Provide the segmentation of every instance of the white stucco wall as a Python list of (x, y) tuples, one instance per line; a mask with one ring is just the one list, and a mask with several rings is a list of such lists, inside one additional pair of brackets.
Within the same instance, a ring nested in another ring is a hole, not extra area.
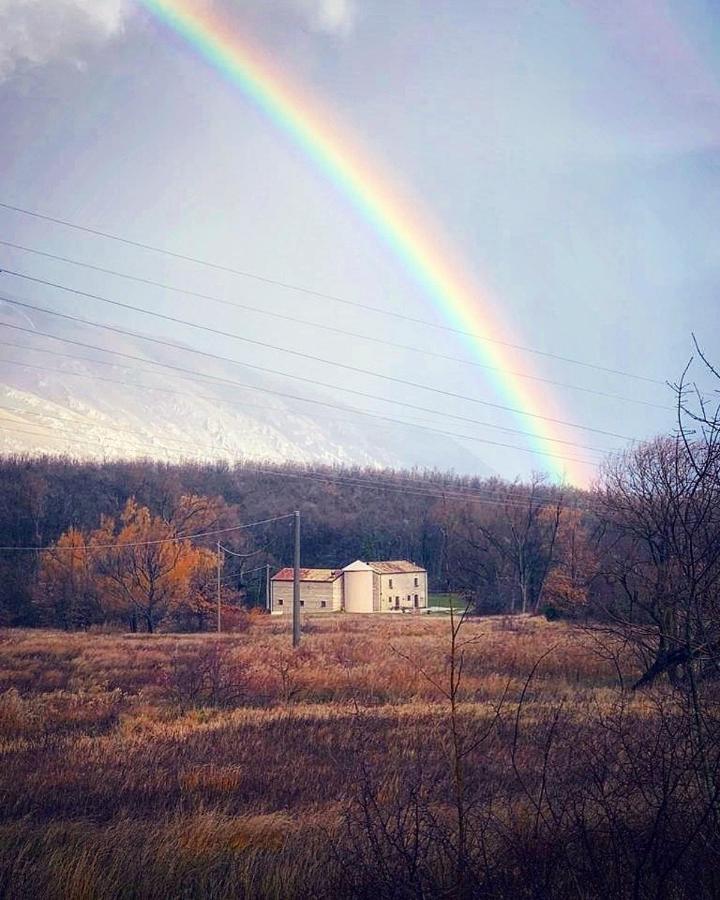
[[(414, 573), (391, 574), (380, 574), (380, 609), (383, 613), (397, 608), (402, 609), (426, 608), (428, 604), (427, 577), (427, 572), (412, 572)], [(415, 599), (417, 595), (417, 605)]]
[(368, 568), (364, 570), (348, 571), (343, 572), (344, 586), (344, 595), (345, 611), (352, 613), (373, 613), (373, 571)]
[[(300, 582), (301, 611), (306, 612), (326, 612), (339, 611), (342, 607), (342, 577), (332, 582)], [(273, 581), (271, 587), (271, 607), (273, 612), (292, 614), (293, 582), (281, 581)]]

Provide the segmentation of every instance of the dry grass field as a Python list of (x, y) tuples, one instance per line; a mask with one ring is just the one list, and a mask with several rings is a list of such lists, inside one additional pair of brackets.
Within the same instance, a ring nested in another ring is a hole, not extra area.
[(563, 624), (534, 619), (477, 619), (464, 623), (454, 661), (451, 657), (448, 619), (345, 617), (310, 620), (299, 652), (291, 652), (287, 626), (261, 616), (240, 634), (223, 636), (139, 635), (13, 631), (0, 633), (0, 894), (11, 898), (218, 897), (395, 897), (686, 896), (713, 896), (716, 876), (695, 871), (697, 820), (689, 809), (694, 789), (676, 765), (677, 784), (654, 770), (684, 750), (670, 741), (681, 720), (658, 694), (629, 694), (619, 689), (616, 666), (587, 637)]

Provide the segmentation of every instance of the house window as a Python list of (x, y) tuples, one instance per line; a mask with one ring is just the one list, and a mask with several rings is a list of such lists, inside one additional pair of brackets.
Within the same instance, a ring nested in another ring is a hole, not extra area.
[(389, 579), (389, 588), (392, 588), (393, 586), (393, 580), (391, 579)]
[(326, 608), (327, 604), (327, 602), (323, 600), (320, 603), (321, 608)]
[(300, 606), (303, 607), (304, 607), (304, 600), (300, 600)]
[(419, 581), (418, 577), (415, 577), (414, 580), (414, 587), (418, 587), (419, 585)]

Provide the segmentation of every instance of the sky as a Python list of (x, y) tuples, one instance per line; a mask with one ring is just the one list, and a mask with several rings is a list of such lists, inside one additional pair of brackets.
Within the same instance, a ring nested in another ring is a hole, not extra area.
[[(478, 332), (528, 350), (471, 341), (449, 329), (459, 326), (403, 256), (316, 161), (242, 89), (143, 3), (126, 0), (0, 0), (0, 201), (362, 305), (358, 306), (203, 267), (68, 229), (0, 208), (0, 239), (314, 322), (308, 326), (174, 294), (0, 246), (0, 266), (271, 344), (263, 348), (125, 311), (14, 276), (0, 275), (1, 290), (59, 310), (129, 327), (281, 370), (326, 382), (331, 399), (402, 419), (408, 402), (438, 411), (425, 420), (489, 442), (472, 446), (488, 469), (510, 479), (541, 471), (589, 483), (603, 454), (674, 427), (673, 395), (664, 382), (677, 380), (691, 354), (693, 331), (712, 357), (720, 324), (716, 291), (720, 269), (717, 210), (720, 181), (720, 10), (714, 2), (649, 0), (481, 0), (434, 3), (406, 0), (192, 0), (192, 7), (220, 19), (240, 46), (257, 46), (277, 77), (320, 106), (330, 131), (367, 156), (425, 230), (430, 247), (470, 286), (467, 321)], [(498, 364), (521, 375), (519, 397), (505, 391), (506, 376), (486, 368)], [(361, 401), (342, 392), (345, 387), (381, 395), (386, 401)], [(319, 324), (382, 339), (382, 344), (328, 332)], [(530, 434), (544, 421), (553, 441), (540, 445)], [(431, 323), (434, 327), (372, 312), (368, 306)], [(486, 423), (460, 426), (442, 413)], [(328, 362), (294, 356), (276, 348), (293, 350)]]

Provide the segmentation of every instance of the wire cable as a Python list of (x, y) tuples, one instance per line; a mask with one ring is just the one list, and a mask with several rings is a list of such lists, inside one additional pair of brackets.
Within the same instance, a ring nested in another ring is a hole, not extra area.
[[(401, 483), (384, 481), (377, 479), (368, 480), (331, 476), (313, 473), (284, 472), (278, 469), (264, 469), (253, 463), (243, 463), (252, 474), (266, 474), (271, 477), (282, 477), (297, 478), (345, 486), (354, 486), (421, 497), (428, 499), (447, 501), (454, 501), (501, 507), (505, 509), (527, 509), (528, 503), (521, 498), (510, 497), (500, 491), (487, 491), (483, 493), (475, 489), (456, 487), (452, 489), (437, 487), (431, 484), (426, 487), (421, 483), (409, 487)], [(574, 500), (574, 506), (590, 511), (592, 506), (579, 504)], [(541, 504), (554, 506), (557, 499), (550, 499)], [(37, 432), (28, 432), (18, 429), (8, 428), (23, 433), (38, 436)], [(83, 441), (79, 443), (93, 443)]]
[(109, 544), (86, 544), (69, 547), (58, 547), (54, 545), (44, 546), (0, 546), (0, 551), (33, 551), (37, 552), (56, 551), (69, 551), (86, 550), (91, 551), (101, 549), (126, 549), (131, 547), (160, 545), (233, 532), (271, 523), (294, 517), (294, 513), (287, 514), (217, 530), (184, 534), (171, 538), (134, 542), (116, 542)]
[[(465, 440), (515, 449), (525, 452), (532, 453), (533, 451), (528, 448), (519, 447), (472, 436), (433, 428), (419, 424), (368, 414), (366, 415), (396, 424), (427, 431)], [(585, 460), (577, 458), (546, 454), (562, 460), (568, 460), (593, 467), (597, 466), (600, 460)], [(174, 454), (178, 457), (188, 459), (193, 457), (190, 455), (183, 457), (181, 452), (175, 448), (169, 448), (161, 444), (157, 444), (154, 449), (160, 448)], [(108, 444), (118, 443), (110, 439), (100, 440), (89, 442), (74, 438), (76, 443), (91, 443), (103, 447)], [(55, 431), (45, 435), (34, 433), (40, 437), (57, 439), (61, 436)], [(39, 423), (36, 427), (50, 428)], [(34, 425), (36, 423), (22, 423)]]
[[(165, 388), (112, 379), (93, 374), (80, 373), (40, 366), (14, 360), (4, 360), (5, 364), (76, 377), (98, 380), (123, 386), (130, 386), (198, 399), (203, 399), (224, 403), (242, 408), (245, 404), (235, 404), (224, 398), (178, 391)], [(403, 406), (433, 415), (512, 433), (528, 434), (518, 430), (485, 422), (471, 418), (376, 396), (362, 394), (369, 398)], [(363, 415), (375, 418), (375, 414), (361, 410), (355, 407), (332, 404), (287, 394), (237, 382), (229, 383), (251, 390), (261, 391), (303, 402), (325, 405), (353, 415)], [(600, 448), (562, 439), (554, 438), (554, 442), (601, 454), (609, 452), (606, 448)], [(198, 372), (194, 374), (198, 377), (223, 384), (227, 383), (227, 379)], [(432, 430), (432, 425), (393, 418), (391, 421), (404, 425), (423, 426)], [(69, 354), (53, 354), (77, 361), (96, 362), (107, 365), (114, 364), (96, 360), (88, 360), (82, 357), (76, 357)], [(96, 347), (92, 347), (114, 355), (117, 351)], [(29, 333), (46, 336), (43, 332), (27, 329)], [(40, 348), (26, 348), (39, 352), (53, 352)], [(0, 322), (0, 327), (22, 328)], [(190, 376), (179, 374), (177, 377), (193, 381)], [(57, 336), (56, 340), (77, 343)], [(151, 365), (163, 366), (162, 363), (147, 361)], [(150, 370), (140, 369), (149, 374), (158, 374)], [(0, 342), (0, 345), (14, 346), (8, 342)], [(88, 347), (92, 345), (82, 345)]]
[[(507, 493), (500, 490), (494, 492), (484, 488), (482, 492), (469, 488), (457, 486), (452, 489), (456, 496), (464, 498), (468, 496), (477, 496), (486, 499), (498, 498), (507, 502)], [(397, 477), (393, 482), (381, 481), (374, 477), (371, 482), (365, 481), (349, 481), (346, 477), (343, 482), (369, 486), (379, 485), (396, 487), (398, 483)], [(36, 415), (42, 417), (48, 415), (52, 418), (60, 418), (65, 424), (73, 424), (63, 418), (50, 415), (44, 412), (39, 412), (16, 409), (11, 409), (7, 407), (0, 407), (0, 409), (23, 414)], [(278, 469), (262, 469), (253, 464), (252, 471), (278, 475)], [(152, 449), (165, 449), (176, 453), (175, 448), (170, 448), (163, 444), (155, 444)], [(418, 479), (413, 479), (410, 485), (415, 489), (424, 486)], [(450, 495), (448, 488), (441, 488), (443, 494), (436, 494), (432, 495), (446, 497)], [(79, 441), (83, 443), (99, 444), (104, 445), (104, 441), (98, 439), (94, 441)], [(429, 483), (427, 488), (438, 490), (436, 485)], [(36, 426), (35, 423), (22, 423), (34, 425), (32, 427), (47, 427), (40, 423)], [(124, 429), (130, 433), (136, 433), (129, 429)], [(47, 436), (53, 437), (52, 433)]]
[[(470, 440), (475, 442), (512, 449), (527, 453), (538, 454), (563, 460), (576, 462), (591, 466), (597, 465), (597, 461), (564, 456), (562, 455), (478, 437), (461, 434), (429, 426), (404, 421), (351, 407), (345, 407), (327, 402), (291, 395), (265, 388), (245, 384), (216, 376), (207, 376), (169, 364), (152, 363), (162, 367), (206, 378), (210, 378), (218, 382), (300, 401), (344, 411), (352, 411), (356, 414), (394, 424), (398, 424), (452, 437)], [(61, 341), (98, 350), (102, 348), (65, 338), (59, 338), (51, 334), (0, 322), (1, 326), (41, 335)], [(143, 361), (138, 357), (118, 351), (107, 350), (107, 352), (123, 357)], [(598, 448), (585, 448), (594, 452), (603, 453), (609, 452)], [(399, 401), (388, 401), (405, 406), (410, 405)]]
[[(0, 274), (6, 274), (35, 283), (61, 290), (83, 298), (93, 300), (134, 312), (138, 312), (159, 319), (263, 348), (291, 355), (307, 361), (316, 362), (401, 385), (435, 393), (455, 399), (476, 403), (527, 417), (534, 418), (573, 428), (585, 428), (579, 424), (487, 401), (481, 401), (476, 398), (401, 378), (380, 373), (345, 363), (337, 362), (312, 354), (245, 337), (237, 334), (150, 310), (50, 281), (7, 269), (1, 269)], [(635, 439), (612, 432), (612, 436), (627, 440)], [(96, 324), (81, 320), (86, 324)], [(53, 311), (51, 314), (62, 315)]]
[[(236, 552), (230, 549), (225, 547), (220, 544), (219, 549), (225, 552), (234, 557), (243, 558), (247, 558), (248, 554), (244, 554)], [(248, 555), (253, 555), (261, 551), (257, 550)], [(255, 571), (254, 569), (250, 571)]]
[(472, 367), (504, 374), (549, 385), (627, 403), (671, 411), (672, 407), (637, 398), (630, 397), (520, 372), (503, 369), (477, 361), (440, 353), (412, 345), (393, 342), (373, 335), (368, 335), (246, 304), (202, 292), (196, 291), (70, 258), (0, 239), (0, 245), (75, 266), (186, 296), (209, 301), (283, 321), (300, 324), (332, 333), (389, 347), (393, 349), (411, 352), (425, 356)]
[[(120, 381), (98, 375), (59, 369), (6, 359), (2, 364), (15, 366), (41, 372), (114, 384), (124, 388), (129, 387), (137, 388), (143, 391), (167, 394), (173, 396), (186, 397), (193, 400), (205, 400), (226, 405), (234, 409), (242, 410), (252, 408), (267, 410), (267, 404), (238, 403), (225, 398), (215, 396), (176, 390), (124, 380)], [(421, 419), (405, 420), (396, 419), (397, 424), (413, 427), (425, 427), (433, 427)], [(176, 438), (165, 438), (175, 444), (180, 444), (198, 449), (198, 439), (184, 440)], [(230, 448), (210, 442), (209, 447), (216, 452), (216, 458), (226, 456)], [(15, 408), (14, 412), (57, 418), (68, 421), (66, 417), (60, 417), (47, 413)], [(362, 411), (337, 407), (346, 412), (348, 417), (340, 421), (352, 421), (359, 415), (365, 415)], [(162, 446), (153, 435), (145, 435), (146, 445), (153, 449)], [(109, 427), (109, 425), (86, 416), (85, 421), (94, 426)], [(68, 354), (56, 354), (64, 358), (72, 360), (81, 359)], [(112, 426), (113, 430), (122, 431), (130, 431), (120, 426)], [(49, 352), (38, 348), (23, 348), (41, 352)], [(193, 456), (201, 455), (204, 459), (209, 457), (206, 453), (200, 454), (194, 453)], [(177, 377), (193, 381), (187, 376), (177, 375)], [(140, 370), (156, 375), (152, 370)], [(103, 364), (117, 367), (114, 363)], [(70, 410), (77, 415), (81, 415), (75, 410)], [(93, 362), (103, 362), (98, 360), (89, 360)]]
[[(85, 325), (133, 337), (184, 352), (189, 352), (209, 358), (286, 378), (376, 399), (385, 399), (338, 385), (334, 385), (297, 375), (293, 375), (209, 352), (144, 335), (114, 326), (101, 323), (49, 309), (3, 295), (0, 299), (17, 306)], [(287, 351), (305, 358), (380, 378), (395, 383), (421, 389), (447, 397), (464, 401), (576, 429), (629, 441), (638, 440), (633, 437), (535, 413), (529, 413), (519, 409), (390, 376), (380, 374), (339, 363), (335, 363), (297, 351)], [(208, 327), (186, 323), (155, 313), (148, 313), (219, 334), (224, 333)], [(278, 350), (283, 348), (239, 337), (236, 339)], [(116, 301), (104, 301), (136, 311), (148, 312)], [(559, 439), (546, 438), (550, 441), (566, 442)], [(393, 401), (405, 406), (411, 405), (401, 401)], [(500, 427), (486, 423), (482, 423), (487, 427)], [(535, 435), (524, 432), (526, 436), (535, 437)]]
[(110, 232), (81, 225), (58, 217), (54, 217), (0, 201), (0, 208), (137, 248), (214, 270), (223, 272), (259, 282), (387, 316), (400, 320), (476, 339), (590, 369), (659, 385), (666, 386), (663, 380), (591, 363), (587, 361), (497, 339), (434, 322), (363, 303), (277, 279), (270, 278), (229, 266), (124, 237)]

